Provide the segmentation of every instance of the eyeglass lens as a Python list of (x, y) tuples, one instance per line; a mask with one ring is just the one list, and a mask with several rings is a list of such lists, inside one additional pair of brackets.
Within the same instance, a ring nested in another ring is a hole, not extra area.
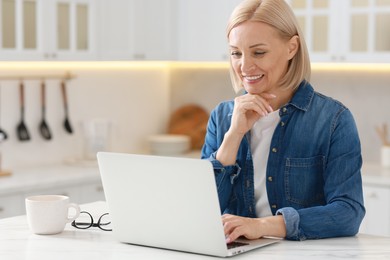
[(112, 231), (111, 225), (111, 222), (109, 218), (109, 213), (106, 213), (99, 217), (98, 222), (94, 224), (94, 219), (90, 213), (85, 211), (81, 211), (80, 214), (81, 217), (73, 221), (71, 225), (76, 228), (81, 229), (87, 229), (93, 227), (97, 227), (105, 231)]

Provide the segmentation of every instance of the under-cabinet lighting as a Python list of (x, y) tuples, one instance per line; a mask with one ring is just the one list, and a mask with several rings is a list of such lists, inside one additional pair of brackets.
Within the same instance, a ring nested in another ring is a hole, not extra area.
[[(7, 71), (12, 70), (73, 70), (77, 69), (88, 70), (116, 70), (139, 69), (229, 69), (229, 62), (196, 62), (174, 61), (50, 61), (28, 61), (24, 62), (18, 61), (0, 61), (0, 74), (2, 69)], [(348, 71), (371, 72), (390, 72), (390, 63), (312, 63), (312, 68), (313, 72), (318, 71)]]
[(312, 63), (312, 71), (349, 71), (370, 72), (390, 72), (390, 64), (386, 63)]

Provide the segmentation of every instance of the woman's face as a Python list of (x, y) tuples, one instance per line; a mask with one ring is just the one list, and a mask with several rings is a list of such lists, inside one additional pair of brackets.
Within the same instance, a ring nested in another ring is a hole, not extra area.
[(230, 32), (229, 37), (229, 41), (232, 67), (237, 77), (241, 79), (244, 87), (247, 92), (251, 94), (260, 94), (264, 92), (273, 93), (278, 92), (279, 81), (285, 74), (287, 70), (289, 60), (295, 55), (298, 43), (296, 38), (294, 37), (289, 40), (284, 40), (279, 35), (276, 29), (264, 23), (251, 21), (247, 21), (233, 28)]

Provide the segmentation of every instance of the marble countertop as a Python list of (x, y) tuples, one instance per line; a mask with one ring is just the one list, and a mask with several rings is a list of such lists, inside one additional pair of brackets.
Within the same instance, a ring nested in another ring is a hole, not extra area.
[[(97, 162), (95, 161), (75, 161), (61, 164), (45, 165), (37, 167), (33, 167), (20, 169), (14, 171), (11, 176), (0, 177), (0, 196), (5, 195), (14, 194), (22, 192), (27, 192), (31, 190), (61, 185), (71, 185), (75, 183), (80, 184), (95, 182), (100, 182), (100, 177)], [(385, 168), (378, 164), (374, 164), (364, 163), (362, 170), (363, 183), (365, 184), (381, 186), (390, 188), (390, 168)], [(198, 153), (193, 153), (187, 157), (198, 158)]]
[[(171, 260), (202, 259), (218, 259), (218, 258), (187, 253), (132, 245), (120, 243), (113, 238), (112, 232), (102, 231), (98, 229), (78, 230), (68, 224), (62, 234), (52, 235), (37, 235), (30, 233), (25, 215), (0, 220), (0, 259), (35, 259), (44, 260), (48, 259), (65, 260), (92, 259), (90, 260), (109, 259), (167, 259)], [(291, 260), (314, 259), (344, 259), (348, 258), (369, 259), (390, 259), (390, 237), (369, 236), (361, 234), (355, 237), (300, 241), (302, 242), (281, 240), (281, 242), (240, 255), (234, 257), (234, 259), (287, 259)], [(81, 210), (86, 210), (97, 216), (107, 211), (106, 202), (97, 202), (81, 205)]]

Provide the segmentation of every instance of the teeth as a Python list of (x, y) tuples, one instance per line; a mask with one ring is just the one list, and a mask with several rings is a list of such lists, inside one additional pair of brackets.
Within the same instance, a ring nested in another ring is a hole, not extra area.
[(243, 76), (248, 80), (256, 80), (261, 78), (265, 75), (263, 74), (264, 75), (250, 76)]

